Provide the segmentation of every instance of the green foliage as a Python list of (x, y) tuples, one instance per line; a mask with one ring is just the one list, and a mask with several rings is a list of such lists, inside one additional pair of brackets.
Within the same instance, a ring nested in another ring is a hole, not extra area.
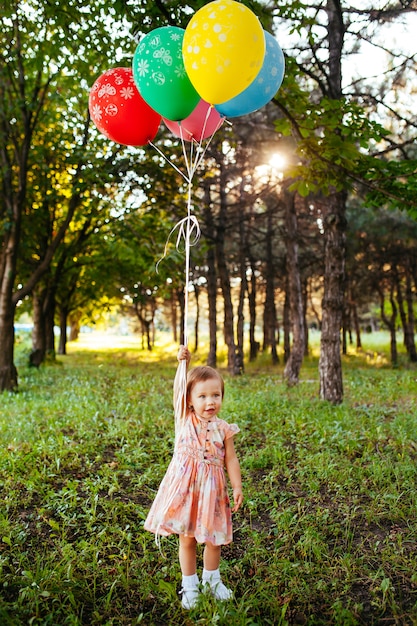
[[(142, 203), (154, 204), (162, 193), (168, 204), (168, 173), (161, 184), (156, 182), (163, 168), (153, 152), (116, 145), (103, 137), (90, 122), (88, 114), (88, 92), (97, 76), (113, 65), (130, 65), (135, 46), (127, 22), (115, 12), (112, 2), (101, 0), (87, 9), (73, 0), (63, 6), (42, 0), (14, 3), (5, 10), (0, 29), (0, 35), (5, 63), (0, 64), (0, 131), (3, 154), (0, 187), (4, 200), (0, 207), (0, 230), (11, 231), (15, 226), (19, 235), (13, 239), (17, 264), (13, 298), (17, 301), (32, 293), (34, 284), (55, 297), (61, 312), (89, 315), (92, 309), (115, 297), (115, 283), (121, 274), (109, 262), (109, 257), (118, 260), (109, 243), (121, 233), (117, 223)], [(150, 255), (143, 249), (143, 265), (148, 263)], [(162, 236), (171, 229), (167, 227), (158, 229)], [(2, 305), (4, 310), (12, 305), (8, 302)], [(142, 233), (146, 225), (142, 218)], [(136, 243), (136, 255), (141, 241)]]
[(416, 218), (417, 212), (415, 200), (417, 192), (417, 159), (401, 160), (402, 161), (374, 159), (368, 156), (363, 158), (359, 164), (360, 169), (357, 171), (369, 185), (368, 192), (365, 199), (368, 206), (378, 207), (383, 206), (388, 204), (392, 207), (407, 210), (411, 217)]
[[(133, 0), (116, 0), (114, 6), (117, 13), (127, 18), (133, 25), (133, 33), (137, 35), (148, 32), (154, 29), (170, 25), (181, 27), (185, 29), (193, 14), (207, 3), (205, 0), (195, 0), (192, 2), (184, 2), (184, 0), (166, 0), (163, 2), (155, 2), (152, 0), (142, 0), (139, 3)], [(271, 22), (271, 12), (269, 7), (265, 7), (265, 3), (254, 0), (250, 0), (242, 3), (248, 6), (261, 20), (263, 24)]]
[[(285, 117), (275, 121), (275, 129), (285, 136), (293, 134), (297, 140), (296, 153), (300, 158), (297, 164), (292, 167), (287, 173), (296, 180), (291, 187), (296, 190), (303, 196), (320, 191), (327, 193), (332, 187), (339, 190), (352, 187), (366, 168), (362, 165), (365, 158), (363, 152), (368, 150), (372, 141), (379, 141), (388, 133), (380, 124), (370, 119), (367, 110), (353, 101), (345, 98), (335, 100), (324, 96), (315, 101), (307, 87), (302, 88), (301, 74), (294, 60), (288, 59), (286, 79), (274, 101), (285, 113)], [(368, 167), (375, 162), (374, 167), (379, 167), (380, 160), (367, 156)]]
[(346, 624), (415, 623), (417, 558), (415, 504), (416, 462), (415, 413), (415, 369), (387, 370), (385, 352), (371, 334), (364, 352), (345, 356), (345, 402), (338, 408), (318, 400), (317, 360), (307, 358), (299, 386), (288, 390), (279, 371), (271, 371), (259, 360), (246, 375), (233, 379), (226, 376), (225, 418), (238, 423), (242, 433), (235, 438), (244, 477), (245, 504), (234, 520), (235, 541), (223, 550), (222, 575), (235, 591), (235, 599), (223, 605), (203, 596), (199, 607), (188, 614), (181, 609), (177, 593), (180, 583), (176, 538), (163, 539), (161, 553), (142, 523), (170, 458), (173, 442), (171, 395), (176, 349), (172, 346), (150, 355), (139, 351), (132, 342), (106, 347), (104, 336), (101, 348), (90, 352), (85, 340), (57, 364), (35, 371), (21, 368), (20, 392), (2, 396), (0, 467), (1, 494), (0, 521), (0, 616), (2, 625), (154, 625), (207, 624), (232, 625)]
[[(286, 50), (286, 69), (284, 81), (274, 99), (284, 117), (275, 123), (276, 130), (286, 136), (292, 135), (296, 144), (297, 164), (287, 173), (295, 179), (292, 188), (304, 196), (320, 192), (326, 194), (333, 189), (360, 192), (369, 205), (405, 208), (414, 218), (415, 212), (416, 161), (413, 146), (415, 141), (410, 104), (413, 99), (406, 94), (413, 70), (406, 52), (391, 51), (392, 57), (379, 79), (379, 88), (372, 84), (376, 77), (353, 80), (352, 84), (335, 90), (330, 85), (343, 84), (349, 72), (348, 59), (352, 52), (359, 52), (362, 41), (374, 42), (367, 31), (365, 15), (371, 21), (375, 19), (372, 8), (361, 7), (359, 11), (348, 2), (343, 8), (340, 3), (320, 3), (315, 7), (293, 0), (275, 8), (278, 41), (281, 27), (287, 28), (293, 36)], [(336, 34), (327, 21), (334, 10), (339, 15), (341, 28)], [(396, 92), (399, 75), (402, 79), (402, 100), (392, 103), (390, 96)], [(388, 7), (389, 23), (400, 15), (400, 10)], [(364, 30), (358, 31), (351, 26), (364, 20)], [(335, 64), (335, 49), (341, 52), (340, 60)], [(378, 14), (382, 24), (384, 11)], [(398, 75), (394, 67), (402, 69)], [(358, 41), (352, 46), (355, 37)]]

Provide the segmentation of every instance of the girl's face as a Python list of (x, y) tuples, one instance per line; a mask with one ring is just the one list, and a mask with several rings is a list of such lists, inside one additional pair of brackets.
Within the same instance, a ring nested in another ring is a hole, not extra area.
[(198, 417), (208, 420), (216, 416), (220, 410), (222, 403), (222, 392), (220, 380), (214, 378), (204, 381), (196, 382), (192, 388), (190, 396), (190, 404)]

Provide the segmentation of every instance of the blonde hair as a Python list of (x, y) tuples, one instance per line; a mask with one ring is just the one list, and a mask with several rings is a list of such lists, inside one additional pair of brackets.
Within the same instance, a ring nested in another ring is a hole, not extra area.
[(213, 368), (209, 366), (197, 366), (189, 371), (187, 377), (187, 388), (186, 395), (188, 402), (194, 385), (200, 382), (204, 382), (211, 379), (218, 380), (221, 386), (222, 399), (224, 396), (224, 381), (218, 371)]

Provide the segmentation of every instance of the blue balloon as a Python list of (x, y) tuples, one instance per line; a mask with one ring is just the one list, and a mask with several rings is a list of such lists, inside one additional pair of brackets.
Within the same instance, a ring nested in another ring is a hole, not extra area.
[(283, 80), (285, 68), (285, 59), (281, 48), (276, 39), (268, 32), (264, 30), (266, 46), (266, 50), (263, 65), (255, 80), (243, 91), (239, 94), (226, 102), (215, 105), (215, 109), (222, 115), (229, 118), (241, 116), (253, 112), (257, 110), (269, 102), (276, 94)]

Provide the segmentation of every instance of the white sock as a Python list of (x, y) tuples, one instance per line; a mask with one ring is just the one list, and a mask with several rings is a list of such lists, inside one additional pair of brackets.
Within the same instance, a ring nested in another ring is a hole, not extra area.
[(189, 590), (197, 588), (199, 584), (199, 579), (197, 574), (193, 574), (193, 575), (186, 576), (182, 575), (182, 583), (183, 589)]
[(203, 569), (203, 573), (202, 578), (203, 582), (206, 582), (210, 584), (210, 586), (217, 583), (221, 580), (220, 572), (219, 569), (213, 570), (209, 570)]
[(188, 610), (192, 609), (197, 605), (199, 594), (199, 580), (197, 574), (195, 574), (188, 576), (182, 576), (182, 605), (184, 609)]
[(203, 576), (202, 580), (204, 585), (208, 585), (211, 592), (217, 600), (223, 601), (230, 600), (234, 593), (224, 585), (221, 579), (219, 569), (213, 570), (209, 570), (203, 569)]

